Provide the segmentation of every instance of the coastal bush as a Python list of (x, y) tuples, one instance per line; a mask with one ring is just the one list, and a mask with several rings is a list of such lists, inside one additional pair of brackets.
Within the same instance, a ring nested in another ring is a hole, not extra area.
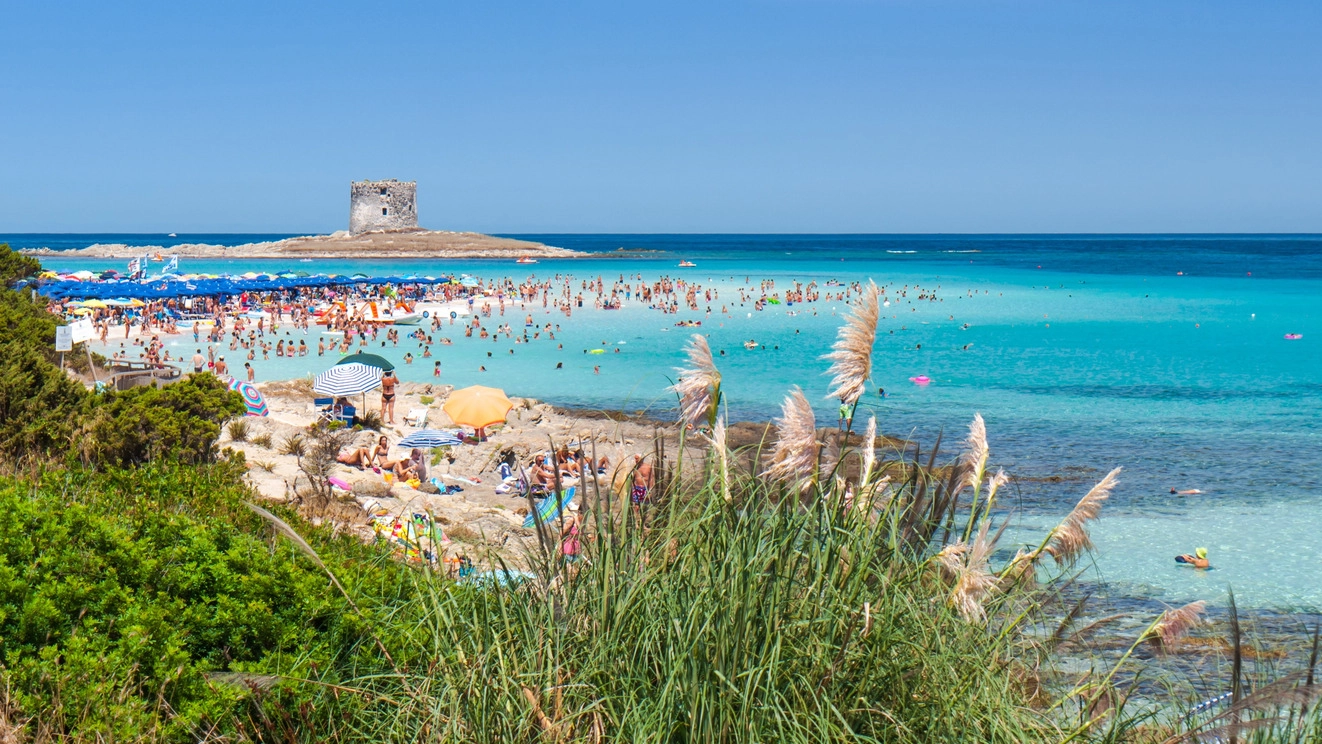
[(270, 449), (272, 445), (272, 435), (268, 432), (264, 432), (264, 433), (251, 437), (251, 442), (257, 446), (266, 449)]
[(69, 453), (72, 448), (77, 419), (87, 395), (84, 389), (26, 343), (15, 341), (0, 342), (0, 459), (9, 464), (32, 458), (59, 458)]
[(224, 422), (246, 411), (242, 398), (212, 374), (191, 375), (178, 382), (162, 387), (141, 387), (91, 398), (85, 407), (81, 440), (84, 459), (89, 462), (119, 465), (132, 465), (163, 457), (186, 463), (212, 462), (217, 452), (216, 442)]
[(407, 570), (353, 538), (335, 539), (304, 527), (305, 533), (346, 586), (362, 597), (359, 614), (331, 586), (323, 570), (285, 543), (269, 543), (270, 528), (243, 505), (250, 493), (240, 484), (241, 469), (223, 461), (213, 465), (187, 466), (159, 463), (127, 470), (59, 470), (47, 472), (38, 483), (0, 482), (0, 677), (9, 692), (9, 710), (0, 710), (7, 723), (30, 718), (29, 731), (57, 741), (193, 741), (223, 735), (244, 739), (257, 730), (276, 730), (265, 718), (264, 706), (299, 709), (307, 695), (277, 685), (279, 680), (314, 673), (324, 677), (326, 668), (354, 668), (356, 656), (373, 654), (368, 626), (380, 600), (398, 603)]
[(12, 250), (7, 243), (0, 243), (0, 287), (8, 287), (20, 280), (36, 276), (42, 270), (39, 260), (21, 254)]

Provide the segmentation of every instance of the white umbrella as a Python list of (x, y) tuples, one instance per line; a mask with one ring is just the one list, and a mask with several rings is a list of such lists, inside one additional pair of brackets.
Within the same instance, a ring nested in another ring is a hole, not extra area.
[(334, 365), (316, 377), (313, 386), (314, 391), (321, 394), (336, 397), (364, 393), (379, 386), (383, 372), (380, 368), (358, 363)]

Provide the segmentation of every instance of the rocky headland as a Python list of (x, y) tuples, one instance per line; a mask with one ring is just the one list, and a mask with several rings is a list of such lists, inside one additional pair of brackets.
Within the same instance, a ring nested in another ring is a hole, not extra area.
[(374, 231), (353, 235), (343, 230), (329, 235), (296, 237), (277, 241), (228, 246), (205, 244), (184, 244), (168, 247), (148, 247), (117, 244), (99, 244), (76, 250), (29, 249), (21, 251), (27, 255), (102, 258), (135, 258), (151, 252), (190, 258), (265, 258), (324, 259), (365, 257), (399, 259), (476, 258), (515, 259), (526, 256), (537, 258), (571, 258), (587, 255), (581, 252), (534, 242), (467, 232), (412, 230), (408, 231)]

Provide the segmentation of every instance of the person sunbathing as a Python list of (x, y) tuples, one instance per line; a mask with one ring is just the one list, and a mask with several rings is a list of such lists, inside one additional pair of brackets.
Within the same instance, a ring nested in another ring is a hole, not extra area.
[(372, 456), (371, 452), (366, 446), (354, 449), (348, 449), (339, 453), (336, 458), (339, 463), (360, 469), (364, 469), (371, 464)]

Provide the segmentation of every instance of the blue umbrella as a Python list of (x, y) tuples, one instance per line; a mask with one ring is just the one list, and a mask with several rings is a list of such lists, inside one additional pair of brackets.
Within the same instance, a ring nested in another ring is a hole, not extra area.
[(454, 446), (462, 444), (462, 440), (453, 432), (431, 429), (425, 429), (410, 434), (399, 442), (398, 446), (408, 448), (431, 448), (445, 446)]

